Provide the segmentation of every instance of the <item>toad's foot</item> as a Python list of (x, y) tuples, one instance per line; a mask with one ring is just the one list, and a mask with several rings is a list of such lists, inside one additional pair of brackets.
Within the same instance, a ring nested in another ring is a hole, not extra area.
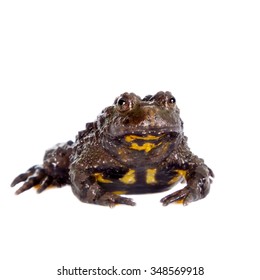
[(17, 195), (22, 193), (23, 192), (39, 185), (38, 189), (37, 187), (37, 192), (40, 193), (46, 189), (47, 187), (51, 185), (53, 181), (52, 177), (47, 175), (43, 167), (39, 166), (40, 165), (36, 165), (32, 167), (27, 171), (19, 175), (15, 178), (11, 184), (11, 187), (13, 187), (17, 184), (21, 182), (24, 182), (22, 186), (15, 192)]
[(162, 202), (164, 206), (166, 206), (171, 203), (177, 202), (178, 203), (182, 203), (183, 205), (187, 205), (190, 203), (206, 197), (209, 192), (210, 188), (210, 185), (212, 181), (211, 177), (214, 177), (212, 170), (205, 166), (200, 166), (198, 167), (197, 167), (194, 173), (188, 178), (187, 182), (187, 186), (182, 189), (175, 192), (161, 199), (161, 203)]
[(106, 206), (113, 207), (116, 205), (121, 204), (123, 204), (131, 206), (135, 206), (136, 204), (131, 198), (123, 197), (119, 195), (108, 192), (107, 192), (99, 198), (96, 202), (97, 204)]
[(171, 203), (184, 203), (182, 204), (186, 205), (185, 201), (188, 196), (190, 192), (189, 188), (187, 187), (186, 187), (182, 189), (166, 196), (167, 197), (162, 198), (161, 201), (164, 207)]
[(105, 206), (113, 207), (117, 205), (122, 204), (131, 206), (135, 206), (136, 204), (132, 199), (125, 197), (119, 195), (111, 192), (105, 192), (102, 187), (101, 187), (96, 183), (92, 184), (94, 185), (89, 186), (85, 194), (82, 197), (83, 191), (79, 196), (76, 194), (80, 199), (80, 200), (84, 202), (89, 203)]

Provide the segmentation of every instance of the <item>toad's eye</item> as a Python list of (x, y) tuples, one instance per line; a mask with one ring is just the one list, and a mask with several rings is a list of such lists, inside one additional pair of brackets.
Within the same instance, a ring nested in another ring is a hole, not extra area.
[(123, 97), (119, 97), (116, 101), (115, 103), (117, 107), (117, 110), (121, 112), (123, 112), (128, 111), (131, 107), (131, 103), (129, 99), (130, 98), (128, 98), (124, 96)]
[(133, 93), (129, 93), (125, 92), (117, 98), (116, 99), (114, 103), (116, 109), (120, 112), (124, 113), (128, 111), (133, 109), (141, 100), (140, 101), (140, 97), (137, 96)]
[(121, 98), (117, 101), (117, 105), (122, 106), (126, 104), (126, 100), (122, 98)]
[(172, 92), (167, 91), (165, 92), (161, 91), (157, 93), (151, 98), (157, 103), (157, 104), (165, 108), (167, 108), (171, 109), (175, 107), (176, 100), (174, 96), (170, 93)]
[(176, 103), (176, 99), (173, 97), (172, 96), (169, 100), (169, 103), (173, 104)]

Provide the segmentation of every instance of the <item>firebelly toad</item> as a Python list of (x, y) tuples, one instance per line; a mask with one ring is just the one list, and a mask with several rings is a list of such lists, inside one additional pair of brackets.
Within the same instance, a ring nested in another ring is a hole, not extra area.
[(74, 194), (83, 202), (113, 207), (117, 204), (135, 205), (133, 199), (121, 195), (130, 194), (154, 193), (168, 190), (179, 182), (186, 182), (185, 187), (164, 197), (160, 200), (164, 206), (174, 202), (180, 202), (186, 205), (191, 202), (204, 198), (209, 192), (213, 174), (212, 170), (204, 164), (204, 161), (192, 153), (187, 144), (187, 138), (183, 132), (183, 125), (175, 99), (171, 93), (161, 91), (153, 95), (148, 95), (142, 99), (134, 93), (124, 93), (117, 98), (113, 105), (104, 109), (94, 122), (87, 123), (85, 130), (78, 132), (75, 142), (71, 141), (57, 145), (46, 151), (42, 165), (36, 165), (15, 178), (11, 186), (23, 182), (22, 186), (15, 193), (19, 194), (33, 187), (37, 187), (37, 192), (40, 193), (50, 186), (59, 186), (70, 185)]

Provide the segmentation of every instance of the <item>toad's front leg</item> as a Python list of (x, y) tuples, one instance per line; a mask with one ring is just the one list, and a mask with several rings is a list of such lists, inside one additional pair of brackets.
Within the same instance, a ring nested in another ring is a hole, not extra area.
[(182, 205), (186, 205), (192, 202), (203, 198), (206, 197), (209, 192), (210, 188), (210, 185), (212, 181), (211, 177), (215, 177), (211, 169), (206, 166), (205, 164), (202, 164), (198, 166), (189, 171), (185, 171), (185, 179), (187, 182), (187, 186), (182, 189), (175, 192), (167, 196), (162, 199), (161, 200), (164, 206), (174, 202), (180, 202), (184, 204)]
[(114, 207), (115, 205), (122, 204), (133, 206), (136, 204), (132, 199), (120, 196), (120, 195), (111, 192), (107, 192), (102, 186), (100, 186), (98, 181), (94, 172), (90, 170), (81, 170), (78, 168), (74, 169), (72, 165), (70, 173), (71, 180), (72, 184), (72, 191), (80, 201), (87, 203), (95, 204), (105, 206)]
[(17, 195), (34, 187), (37, 187), (37, 192), (40, 193), (50, 186), (55, 186), (60, 187), (70, 183), (69, 176), (69, 172), (70, 156), (72, 152), (73, 142), (69, 140), (68, 142), (56, 145), (52, 148), (46, 151), (42, 165), (36, 165), (27, 170), (26, 172), (19, 175), (15, 178), (11, 184), (12, 187), (22, 182), (24, 183), (22, 185), (16, 192)]

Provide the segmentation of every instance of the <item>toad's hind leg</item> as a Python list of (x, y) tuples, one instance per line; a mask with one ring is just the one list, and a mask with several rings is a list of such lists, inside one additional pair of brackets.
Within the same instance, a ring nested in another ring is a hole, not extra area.
[(19, 194), (34, 187), (38, 186), (37, 192), (40, 193), (50, 186), (55, 186), (60, 187), (70, 183), (69, 174), (70, 156), (72, 152), (73, 144), (72, 140), (62, 144), (58, 144), (54, 147), (46, 151), (42, 165), (36, 165), (27, 170), (26, 172), (19, 175), (14, 179), (11, 185), (13, 187), (19, 183), (23, 182), (22, 186), (16, 191), (16, 194)]

